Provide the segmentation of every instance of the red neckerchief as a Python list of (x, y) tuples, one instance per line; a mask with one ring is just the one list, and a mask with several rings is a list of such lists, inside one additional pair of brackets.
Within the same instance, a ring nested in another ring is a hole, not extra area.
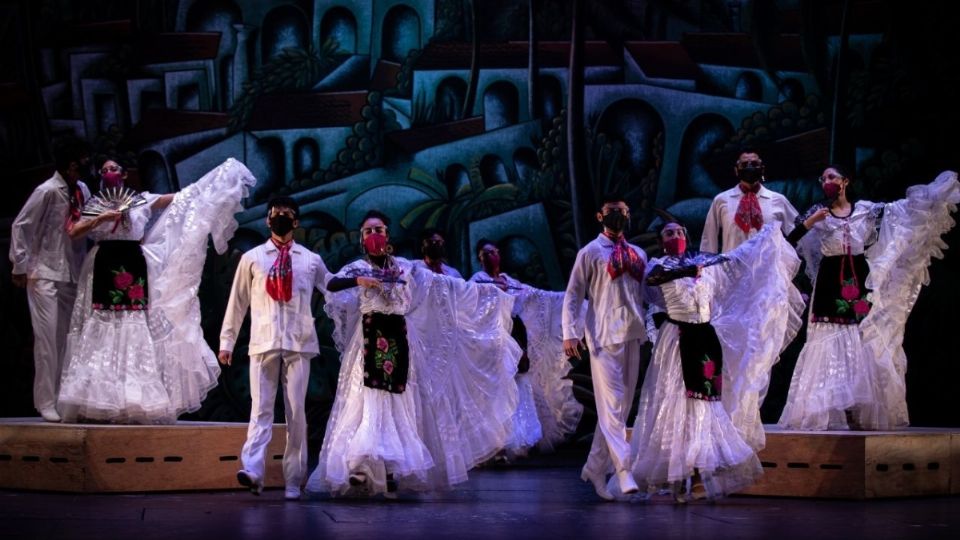
[(266, 290), (270, 297), (279, 302), (287, 302), (291, 300), (292, 296), (292, 288), (293, 276), (292, 263), (290, 255), (290, 250), (293, 243), (292, 240), (286, 243), (280, 243), (271, 238), (274, 245), (278, 248), (279, 252), (276, 259), (268, 272), (266, 283)]
[(642, 282), (645, 268), (645, 264), (643, 260), (628, 244), (623, 235), (612, 237), (605, 232), (604, 234), (613, 244), (613, 250), (609, 258), (607, 266), (607, 272), (614, 280), (624, 273), (628, 273), (635, 279)]
[(763, 225), (763, 216), (757, 195), (762, 185), (758, 182), (750, 187), (746, 187), (743, 183), (737, 184), (743, 194), (740, 200), (734, 219), (736, 225), (745, 233), (749, 233), (750, 229), (754, 228), (759, 231)]
[[(74, 186), (73, 193), (68, 195), (69, 207), (65, 220), (65, 229), (69, 230), (74, 223), (78, 222), (81, 218), (81, 211), (84, 205), (84, 196), (79, 184)], [(69, 194), (69, 185), (68, 187), (68, 192)]]

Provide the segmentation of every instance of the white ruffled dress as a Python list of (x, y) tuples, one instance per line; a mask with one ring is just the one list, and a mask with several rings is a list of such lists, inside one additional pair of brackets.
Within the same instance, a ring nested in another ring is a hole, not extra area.
[[(326, 295), (325, 311), (335, 323), (334, 341), (341, 354), (341, 366), (336, 395), (317, 464), (306, 485), (307, 492), (341, 495), (386, 493), (389, 474), (402, 490), (425, 491), (448, 489), (467, 480), (467, 471), (494, 456), (506, 444), (511, 418), (517, 407), (517, 390), (513, 381), (521, 351), (509, 334), (513, 298), (492, 286), (483, 286), (435, 273), (396, 256), (394, 262), (404, 283), (385, 283), (382, 292), (356, 287)], [(409, 369), (404, 392), (392, 393), (363, 385), (364, 360), (361, 315), (374, 312), (404, 315), (409, 348)], [(337, 276), (363, 275), (373, 269), (367, 261), (358, 260), (344, 267)], [(367, 478), (361, 493), (351, 489), (349, 478), (353, 473), (362, 473)]]
[(890, 203), (856, 202), (849, 217), (839, 218), (831, 215), (814, 226), (799, 242), (797, 250), (807, 263), (807, 272), (811, 280), (817, 280), (821, 256), (844, 255), (844, 246), (849, 244), (852, 255), (864, 254), (870, 270), (864, 285), (872, 291), (867, 298), (873, 305), (858, 325), (810, 321), (806, 341), (796, 364), (786, 404), (778, 423), (785, 429), (816, 430), (848, 430), (846, 411), (850, 410), (856, 423), (863, 429), (884, 430), (903, 428), (909, 424), (905, 384), (906, 358), (902, 345), (906, 321), (922, 286), (929, 282), (928, 267), (932, 257), (941, 258), (946, 245), (941, 236), (954, 226), (952, 214), (960, 200), (960, 187), (956, 172), (941, 173), (932, 184), (909, 187), (905, 199)]
[(218, 252), (223, 253), (238, 225), (233, 215), (242, 209), (242, 199), (256, 180), (243, 164), (231, 158), (196, 182), (181, 190), (147, 231), (151, 215), (150, 205), (157, 195), (145, 194), (148, 204), (130, 209), (124, 223), (114, 229), (113, 222), (102, 224), (89, 233), (94, 240), (142, 240), (141, 247), (147, 265), (149, 304), (146, 310), (110, 311), (92, 309), (91, 302), (94, 263), (98, 248), (94, 247), (88, 255), (81, 270), (77, 297), (68, 334), (57, 408), (65, 422), (90, 421), (132, 424), (172, 424), (180, 414), (197, 410), (210, 389), (216, 386), (220, 370), (215, 355), (204, 340), (197, 292), (211, 235)]
[[(668, 320), (661, 327), (641, 392), (631, 438), (631, 470), (639, 485), (654, 486), (687, 481), (697, 468), (712, 497), (734, 492), (752, 483), (762, 472), (756, 452), (764, 446), (763, 428), (759, 416), (759, 405), (768, 384), (772, 366), (800, 328), (803, 300), (791, 281), (799, 267), (799, 260), (777, 228), (768, 225), (750, 240), (726, 255), (729, 261), (703, 268), (699, 278), (679, 278), (650, 289), (649, 300), (660, 306), (672, 320), (694, 323), (710, 322), (718, 336), (723, 353), (721, 401), (688, 398), (684, 383), (679, 344), (679, 327)], [(661, 260), (653, 259), (647, 267), (654, 268)]]

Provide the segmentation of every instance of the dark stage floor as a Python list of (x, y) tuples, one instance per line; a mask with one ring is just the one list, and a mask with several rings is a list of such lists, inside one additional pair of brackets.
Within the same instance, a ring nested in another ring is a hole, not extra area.
[(578, 480), (579, 455), (539, 458), (523, 466), (480, 469), (471, 474), (471, 481), (452, 493), (402, 496), (397, 500), (319, 500), (284, 502), (282, 491), (269, 489), (260, 498), (241, 491), (129, 495), (78, 495), (0, 491), (0, 538), (56, 539), (216, 539), (273, 538), (285, 540), (312, 538), (358, 539), (449, 538), (679, 538), (714, 539), (745, 538), (809, 539), (850, 538), (956, 538), (960, 530), (960, 497), (865, 501), (861, 502), (749, 497), (731, 497), (712, 503), (675, 504), (665, 498), (633, 503), (606, 503), (599, 500), (588, 485)]

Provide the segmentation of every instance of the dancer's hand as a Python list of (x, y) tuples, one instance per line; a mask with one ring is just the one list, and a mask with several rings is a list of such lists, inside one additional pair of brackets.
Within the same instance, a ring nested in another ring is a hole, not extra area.
[(115, 210), (110, 210), (98, 215), (96, 218), (96, 223), (98, 224), (112, 221), (116, 221), (122, 218), (123, 213)]
[(27, 282), (27, 278), (26, 274), (11, 274), (11, 280), (14, 285), (19, 288), (24, 288)]
[(366, 288), (382, 289), (382, 284), (380, 280), (376, 278), (369, 277), (363, 276), (357, 276), (357, 285)]
[(229, 366), (232, 365), (232, 352), (230, 351), (221, 350), (218, 355), (218, 361), (222, 364)]
[(563, 347), (565, 354), (569, 357), (574, 357), (581, 360), (580, 347), (581, 349), (580, 340), (575, 338), (570, 339), (565, 339), (563, 342)]
[(824, 207), (819, 209), (815, 212), (802, 223), (808, 230), (812, 228), (816, 223), (824, 220), (830, 214), (830, 208)]

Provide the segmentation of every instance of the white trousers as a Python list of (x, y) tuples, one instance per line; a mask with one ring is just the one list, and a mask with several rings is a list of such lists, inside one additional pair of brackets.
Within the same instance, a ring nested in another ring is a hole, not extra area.
[(244, 470), (251, 472), (263, 479), (265, 471), (265, 455), (272, 436), (275, 400), (279, 382), (283, 382), (286, 425), (286, 443), (283, 458), (283, 470), (286, 486), (300, 488), (307, 472), (307, 428), (305, 408), (305, 400), (310, 371), (310, 360), (315, 354), (278, 350), (251, 356), (249, 370), (252, 405), (246, 441), (241, 452), (241, 459)]
[(77, 290), (76, 284), (42, 279), (29, 279), (26, 288), (34, 337), (34, 352), (35, 372), (33, 392), (35, 409), (55, 409), (61, 375), (64, 349)]
[(641, 358), (642, 344), (641, 340), (632, 340), (624, 343), (608, 346), (595, 351), (591, 350), (590, 363), (597, 414), (597, 424), (591, 448), (583, 472), (591, 476), (598, 477), (611, 472), (628, 469), (630, 445), (627, 437), (626, 424), (633, 402), (639, 375), (641, 371)]

